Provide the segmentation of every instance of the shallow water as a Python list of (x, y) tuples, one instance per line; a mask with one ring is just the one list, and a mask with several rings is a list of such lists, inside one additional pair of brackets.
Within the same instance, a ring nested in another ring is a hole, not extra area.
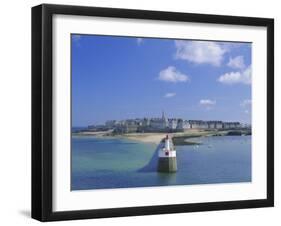
[(176, 146), (178, 170), (176, 173), (159, 173), (156, 171), (157, 163), (157, 156), (155, 152), (157, 145), (151, 144), (140, 143), (123, 139), (86, 137), (72, 137), (72, 165), (71, 184), (72, 190), (114, 188), (142, 187), (151, 186), (180, 185), (217, 183), (251, 182), (251, 136), (202, 137), (195, 140), (202, 142), (202, 145), (192, 146)]

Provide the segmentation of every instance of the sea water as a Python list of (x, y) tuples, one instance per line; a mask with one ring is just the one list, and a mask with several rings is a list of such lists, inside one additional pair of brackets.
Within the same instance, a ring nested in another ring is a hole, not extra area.
[(91, 136), (72, 136), (71, 170), (71, 189), (76, 190), (95, 189), (139, 187), (156, 186), (179, 185), (205, 184), (222, 183), (251, 182), (251, 136), (227, 136), (205, 137), (197, 138), (196, 141), (202, 143), (199, 145), (192, 145), (176, 146), (178, 170), (176, 173), (161, 173), (157, 172), (157, 154), (156, 152), (157, 144), (150, 144), (123, 139), (109, 138), (98, 138)]

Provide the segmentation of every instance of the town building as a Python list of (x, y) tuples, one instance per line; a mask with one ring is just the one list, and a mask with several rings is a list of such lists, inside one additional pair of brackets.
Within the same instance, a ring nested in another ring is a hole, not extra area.
[(160, 118), (152, 118), (150, 121), (150, 127), (155, 129), (156, 130), (164, 130), (168, 128), (169, 128), (168, 120), (165, 116), (164, 112), (162, 112), (162, 117)]
[(191, 126), (188, 120), (178, 119), (177, 128), (177, 130), (182, 131), (184, 131), (191, 128)]
[[(107, 130), (112, 129), (117, 133), (151, 132), (182, 132), (191, 129), (211, 130), (228, 129), (237, 129), (246, 127), (238, 122), (226, 122), (218, 121), (212, 120), (214, 121), (192, 120), (186, 120), (179, 118), (167, 118), (164, 112), (162, 112), (162, 118), (142, 118), (119, 120), (110, 120), (106, 121), (104, 125), (92, 125), (88, 127), (89, 130), (96, 131), (103, 131)], [(247, 127), (251, 127), (248, 124)]]
[(208, 129), (208, 123), (206, 121), (200, 120), (189, 120), (190, 128), (191, 129)]
[(241, 128), (241, 124), (238, 122), (224, 122), (223, 125), (223, 129), (234, 129)]
[(222, 129), (223, 125), (222, 121), (207, 121), (208, 127), (208, 129)]
[(170, 119), (168, 119), (168, 126), (170, 130), (176, 130), (177, 128), (178, 120), (174, 118)]

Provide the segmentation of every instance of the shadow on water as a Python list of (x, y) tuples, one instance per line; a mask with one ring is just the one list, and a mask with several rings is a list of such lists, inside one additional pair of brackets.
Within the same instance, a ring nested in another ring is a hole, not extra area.
[(157, 185), (162, 186), (176, 184), (177, 176), (176, 178), (176, 173), (165, 173), (159, 172), (157, 171), (158, 165), (158, 149), (162, 148), (163, 143), (160, 143), (155, 150), (153, 155), (147, 164), (143, 167), (138, 170), (137, 171), (137, 172), (148, 173), (154, 172), (157, 173), (157, 178), (156, 176), (157, 184)]
[(159, 144), (154, 152), (153, 156), (152, 157), (148, 163), (148, 164), (141, 168), (142, 169), (137, 170), (137, 172), (155, 172), (157, 170), (158, 158), (158, 150), (161, 146), (162, 145), (160, 142)]

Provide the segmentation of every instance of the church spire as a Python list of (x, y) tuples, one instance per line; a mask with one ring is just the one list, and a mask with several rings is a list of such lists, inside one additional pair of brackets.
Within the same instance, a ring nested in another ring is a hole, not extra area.
[(162, 119), (165, 120), (165, 115), (163, 110), (162, 113)]

